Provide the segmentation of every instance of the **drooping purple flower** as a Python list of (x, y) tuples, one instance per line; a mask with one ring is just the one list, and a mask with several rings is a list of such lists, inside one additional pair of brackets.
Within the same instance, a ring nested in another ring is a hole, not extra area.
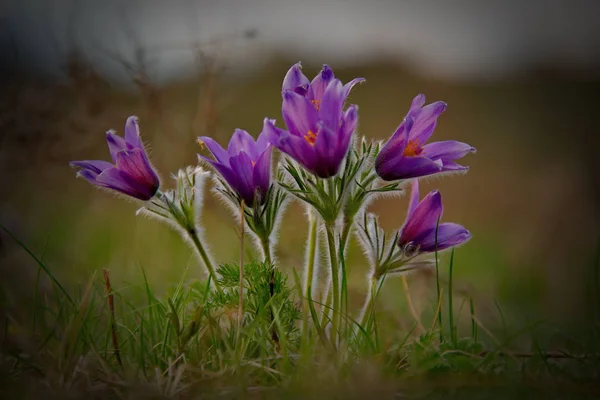
[(214, 160), (203, 156), (199, 157), (212, 165), (216, 171), (220, 174), (235, 192), (244, 200), (247, 205), (252, 206), (258, 197), (261, 204), (266, 200), (266, 195), (270, 185), (272, 147), (268, 141), (265, 132), (261, 133), (255, 142), (252, 136), (244, 130), (236, 129), (230, 141), (226, 150), (210, 137), (199, 137), (199, 142), (207, 147), (214, 156)]
[(457, 246), (468, 241), (471, 237), (470, 232), (460, 225), (453, 223), (438, 223), (438, 219), (443, 215), (443, 206), (440, 193), (436, 190), (432, 191), (419, 202), (419, 190), (418, 181), (416, 178), (412, 184), (412, 193), (408, 212), (406, 220), (400, 231), (400, 236), (398, 242), (399, 246), (408, 250), (418, 249), (417, 251), (421, 253), (432, 252), (436, 251), (436, 226), (437, 228), (437, 249), (438, 251), (451, 247)]
[(425, 96), (421, 94), (414, 98), (408, 114), (377, 156), (375, 165), (376, 171), (382, 179), (388, 181), (413, 178), (429, 175), (445, 171), (461, 171), (469, 168), (453, 162), (472, 152), (476, 152), (475, 148), (465, 143), (451, 140), (426, 144), (433, 133), (436, 126), (438, 117), (446, 110), (446, 103), (438, 101), (423, 107), (425, 103)]
[(131, 116), (126, 120), (124, 138), (117, 135), (110, 129), (106, 134), (106, 138), (113, 163), (97, 160), (71, 161), (70, 165), (79, 169), (76, 176), (84, 178), (94, 185), (110, 189), (144, 201), (151, 199), (159, 189), (160, 181), (148, 158), (141, 139), (137, 116)]
[(348, 151), (349, 145), (358, 120), (358, 107), (354, 104), (344, 111), (344, 103), (354, 85), (365, 80), (361, 78), (357, 78), (344, 85), (334, 75), (332, 70), (325, 64), (320, 73), (310, 82), (302, 72), (300, 63), (296, 63), (287, 73), (283, 81), (282, 92), (283, 99), (282, 110), (283, 118), (288, 130), (276, 127), (274, 119), (264, 119), (264, 131), (268, 136), (268, 140), (279, 149), (293, 158), (309, 171), (323, 179), (336, 175), (342, 162)]

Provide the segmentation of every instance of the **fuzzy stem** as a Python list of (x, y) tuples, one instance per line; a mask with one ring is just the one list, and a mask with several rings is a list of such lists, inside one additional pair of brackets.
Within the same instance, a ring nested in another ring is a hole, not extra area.
[(377, 291), (382, 279), (381, 277), (378, 278), (372, 275), (369, 279), (370, 283), (370, 287), (367, 293), (363, 307), (361, 312), (360, 325), (364, 328), (369, 319), (373, 312), (377, 295)]
[(411, 298), (409, 289), (406, 277), (406, 275), (402, 274), (401, 279), (408, 307), (411, 314), (417, 323), (417, 328), (420, 333), (424, 333), (425, 329), (422, 324), (419, 316), (415, 308)]
[(217, 275), (214, 267), (207, 252), (199, 239), (198, 234), (196, 229), (192, 228), (192, 229), (188, 230), (188, 234), (193, 243), (197, 250), (209, 273), (210, 278), (217, 289), (221, 289), (219, 284), (216, 279)]
[(308, 257), (305, 276), (303, 309), (304, 313), (303, 328), (303, 332), (306, 338), (308, 334), (309, 306), (308, 300), (312, 292), (312, 286), (316, 255), (317, 233), (317, 225), (318, 221), (312, 210), (309, 217), (308, 247)]
[(331, 272), (331, 281), (333, 310), (332, 317), (331, 339), (335, 347), (337, 340), (338, 321), (340, 320), (341, 309), (340, 311), (339, 271), (339, 269), (333, 224), (329, 223), (326, 223), (327, 238), (330, 256)]

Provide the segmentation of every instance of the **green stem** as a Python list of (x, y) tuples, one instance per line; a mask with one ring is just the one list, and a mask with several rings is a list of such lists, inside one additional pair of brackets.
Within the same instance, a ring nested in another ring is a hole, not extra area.
[(307, 338), (308, 334), (308, 323), (310, 312), (308, 300), (311, 296), (312, 292), (312, 286), (314, 271), (316, 254), (317, 234), (317, 226), (318, 220), (312, 211), (311, 211), (308, 236), (308, 257), (306, 271), (304, 290), (304, 305), (303, 310), (304, 310), (303, 333)]
[(330, 256), (331, 272), (331, 276), (332, 298), (333, 302), (332, 325), (331, 334), (332, 342), (335, 347), (337, 340), (338, 322), (340, 319), (341, 310), (340, 309), (339, 275), (339, 268), (335, 240), (335, 234), (332, 224), (328, 222), (326, 225), (327, 238)]
[(370, 287), (368, 292), (366, 296), (362, 311), (362, 316), (360, 321), (360, 325), (364, 328), (366, 328), (365, 326), (369, 320), (374, 308), (377, 295), (377, 291), (381, 281), (381, 277), (377, 278), (373, 276), (369, 278), (370, 283)]
[(221, 289), (219, 284), (216, 279), (217, 275), (214, 267), (207, 252), (206, 251), (199, 238), (196, 229), (188, 230), (188, 234), (197, 250), (209, 273), (210, 278), (217, 289)]
[(265, 259), (266, 264), (272, 264), (272, 257), (270, 245), (270, 240), (267, 234), (266, 236), (261, 238), (261, 244), (263, 251)]

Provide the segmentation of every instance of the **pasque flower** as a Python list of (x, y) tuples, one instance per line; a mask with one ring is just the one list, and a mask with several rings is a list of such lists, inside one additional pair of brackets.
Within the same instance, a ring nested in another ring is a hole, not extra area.
[(211, 164), (214, 168), (225, 180), (234, 191), (244, 200), (246, 205), (252, 206), (258, 197), (261, 204), (265, 201), (267, 192), (270, 186), (271, 162), (272, 147), (268, 141), (265, 132), (261, 133), (255, 142), (252, 136), (244, 130), (236, 129), (230, 141), (226, 150), (210, 137), (199, 137), (199, 142), (207, 147), (214, 157), (214, 161), (201, 155), (200, 158)]
[(117, 135), (111, 129), (106, 133), (106, 137), (112, 161), (93, 160), (75, 161), (70, 162), (71, 166), (79, 168), (77, 175), (86, 179), (91, 183), (97, 186), (110, 189), (144, 201), (151, 199), (159, 189), (160, 183), (157, 175), (150, 163), (141, 140), (137, 117), (131, 116), (126, 120), (124, 138)]
[(325, 64), (320, 73), (310, 82), (302, 72), (300, 63), (296, 63), (287, 73), (284, 79), (282, 90), (283, 101), (282, 108), (283, 118), (288, 130), (275, 127), (275, 119), (264, 119), (264, 131), (268, 136), (268, 140), (275, 146), (293, 158), (309, 171), (323, 179), (336, 175), (349, 147), (350, 141), (358, 120), (358, 108), (353, 104), (344, 112), (344, 103), (354, 85), (363, 81), (363, 78), (357, 78), (344, 85), (334, 75), (332, 70)]
[(436, 190), (432, 191), (419, 202), (419, 191), (418, 180), (415, 179), (412, 184), (412, 193), (408, 212), (406, 220), (400, 231), (400, 236), (398, 240), (398, 245), (410, 253), (417, 251), (421, 253), (436, 251), (436, 230), (437, 232), (437, 250), (441, 250), (462, 244), (471, 238), (470, 232), (460, 225), (453, 223), (437, 223), (443, 213), (443, 206), (440, 193)]
[(377, 156), (375, 165), (377, 174), (383, 179), (388, 181), (402, 179), (406, 179), (424, 176), (446, 171), (457, 171), (469, 169), (454, 162), (468, 154), (477, 150), (468, 144), (452, 140), (436, 142), (426, 144), (433, 133), (436, 126), (438, 117), (446, 110), (446, 103), (438, 101), (423, 107), (425, 103), (425, 96), (421, 94), (414, 98), (408, 114)]

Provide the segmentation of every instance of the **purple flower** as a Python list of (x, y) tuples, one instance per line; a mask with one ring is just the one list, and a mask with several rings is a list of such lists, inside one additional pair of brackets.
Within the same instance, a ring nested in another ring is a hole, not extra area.
[(240, 129), (236, 129), (229, 143), (227, 150), (223, 149), (218, 143), (209, 137), (199, 137), (199, 142), (210, 150), (215, 160), (202, 156), (200, 158), (211, 164), (214, 168), (227, 182), (230, 186), (245, 202), (249, 206), (253, 205), (258, 194), (261, 205), (266, 199), (266, 195), (270, 186), (271, 160), (272, 146), (268, 143), (265, 132), (260, 134), (256, 142), (248, 132)]
[(424, 199), (419, 202), (419, 191), (418, 180), (415, 179), (412, 184), (412, 191), (410, 204), (406, 220), (400, 231), (400, 236), (398, 241), (398, 245), (409, 250), (416, 250), (421, 253), (428, 252), (434, 252), (436, 249), (436, 226), (437, 228), (437, 251), (462, 244), (471, 238), (470, 232), (460, 225), (453, 223), (438, 223), (438, 219), (443, 215), (443, 206), (440, 193), (436, 190), (429, 193)]
[(425, 96), (421, 94), (414, 98), (408, 114), (377, 156), (375, 168), (379, 176), (384, 180), (388, 181), (413, 178), (429, 175), (444, 171), (457, 171), (469, 169), (454, 162), (468, 154), (477, 150), (468, 144), (456, 141), (444, 141), (425, 144), (433, 133), (437, 123), (437, 119), (446, 108), (446, 103), (438, 101), (423, 107), (425, 103)]
[(348, 151), (350, 141), (358, 120), (358, 107), (352, 104), (346, 111), (343, 110), (345, 101), (354, 85), (365, 80), (361, 78), (357, 78), (344, 85), (334, 77), (333, 71), (325, 64), (320, 73), (310, 82), (302, 72), (300, 62), (291, 67), (284, 79), (282, 90), (283, 101), (282, 114), (288, 130), (277, 128), (273, 119), (264, 119), (264, 131), (272, 144), (293, 158), (309, 171), (323, 179), (336, 175), (342, 162)]
[(86, 179), (91, 183), (97, 186), (111, 189), (135, 198), (146, 201), (153, 197), (159, 189), (160, 183), (157, 175), (150, 163), (141, 140), (137, 117), (131, 116), (126, 120), (124, 138), (117, 135), (111, 129), (105, 134), (113, 163), (97, 160), (72, 161), (69, 165), (80, 168), (76, 175)]

